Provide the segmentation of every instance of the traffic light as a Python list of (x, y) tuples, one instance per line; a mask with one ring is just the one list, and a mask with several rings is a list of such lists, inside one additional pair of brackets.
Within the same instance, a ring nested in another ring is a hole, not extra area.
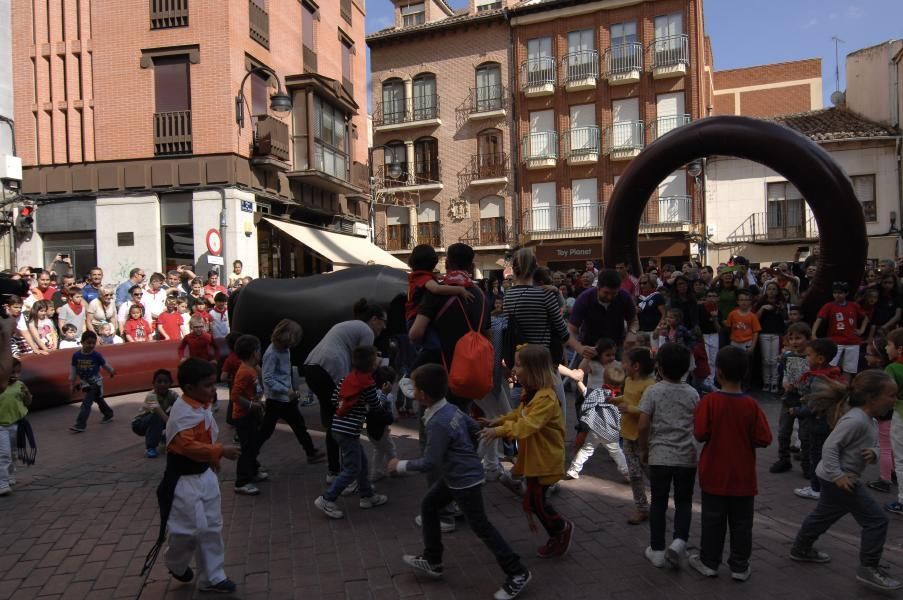
[(21, 235), (29, 235), (33, 233), (34, 225), (34, 216), (35, 210), (34, 206), (27, 205), (20, 208), (16, 221), (16, 228)]

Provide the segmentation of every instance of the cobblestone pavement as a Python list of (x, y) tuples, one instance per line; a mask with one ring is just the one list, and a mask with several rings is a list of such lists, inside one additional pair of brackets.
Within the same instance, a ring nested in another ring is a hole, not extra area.
[[(445, 577), (438, 581), (415, 575), (401, 560), (401, 554), (421, 551), (420, 532), (413, 522), (425, 484), (418, 475), (384, 480), (376, 488), (390, 497), (387, 506), (361, 512), (354, 497), (339, 500), (347, 511), (345, 520), (329, 520), (312, 506), (324, 486), (325, 466), (308, 466), (290, 431), (281, 424), (260, 457), (272, 477), (257, 498), (233, 495), (234, 463), (225, 463), (222, 478), (226, 572), (238, 585), (237, 597), (248, 599), (489, 599), (503, 578), (492, 557), (461, 520), (456, 532), (445, 535)], [(93, 414), (86, 433), (75, 435), (67, 431), (77, 412), (76, 404), (37, 413), (31, 417), (40, 448), (37, 466), (20, 470), (14, 494), (0, 500), (0, 599), (83, 599), (136, 598), (141, 587), (140, 569), (157, 533), (158, 513), (154, 492), (162, 473), (163, 461), (143, 458), (143, 440), (130, 432), (129, 423), (144, 395), (134, 394), (111, 399), (117, 421), (101, 427), (99, 413)], [(642, 555), (648, 541), (648, 527), (625, 524), (632, 507), (629, 487), (621, 483), (606, 452), (596, 453), (579, 480), (566, 482), (552, 503), (577, 525), (574, 542), (566, 558), (543, 561), (535, 557), (535, 548), (546, 540), (530, 532), (518, 498), (497, 483), (488, 483), (485, 492), (488, 515), (534, 572), (534, 579), (523, 597), (537, 599), (620, 598), (766, 599), (864, 598), (873, 595), (854, 581), (859, 539), (857, 525), (847, 516), (818, 545), (834, 557), (829, 565), (796, 564), (788, 559), (789, 546), (803, 517), (815, 503), (795, 497), (791, 489), (805, 484), (798, 471), (773, 476), (766, 471), (776, 457), (776, 445), (759, 452), (759, 487), (751, 579), (744, 584), (731, 581), (724, 566), (718, 579), (705, 580), (694, 572), (654, 569)], [(169, 578), (160, 559), (149, 577), (141, 599), (185, 599), (207, 596)], [(903, 576), (900, 519), (893, 514), (884, 559), (896, 577)], [(408, 419), (393, 427), (401, 458), (417, 455), (416, 420)], [(318, 445), (323, 443), (315, 406), (303, 410)], [(769, 398), (761, 400), (775, 431), (779, 402)], [(691, 547), (699, 542), (699, 502), (694, 507)], [(877, 494), (881, 503), (893, 499), (890, 494)], [(220, 437), (232, 436), (226, 426)]]

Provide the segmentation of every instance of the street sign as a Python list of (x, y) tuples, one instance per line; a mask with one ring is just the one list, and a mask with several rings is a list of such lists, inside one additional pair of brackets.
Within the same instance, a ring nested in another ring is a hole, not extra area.
[(207, 256), (207, 261), (209, 265), (220, 265), (220, 266), (224, 265), (224, 259), (222, 256), (212, 255), (213, 254)]
[(209, 254), (217, 257), (221, 255), (222, 251), (222, 241), (220, 232), (216, 229), (210, 229), (206, 235), (206, 244)]
[(253, 203), (252, 201), (242, 200), (241, 203), (241, 210), (242, 212), (253, 213)]

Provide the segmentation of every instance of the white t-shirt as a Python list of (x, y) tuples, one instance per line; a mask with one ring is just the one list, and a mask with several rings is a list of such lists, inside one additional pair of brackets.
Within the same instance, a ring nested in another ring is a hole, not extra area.
[(146, 311), (144, 317), (149, 323), (156, 318), (166, 310), (166, 291), (161, 288), (155, 294), (148, 288), (143, 291), (142, 303), (145, 307)]

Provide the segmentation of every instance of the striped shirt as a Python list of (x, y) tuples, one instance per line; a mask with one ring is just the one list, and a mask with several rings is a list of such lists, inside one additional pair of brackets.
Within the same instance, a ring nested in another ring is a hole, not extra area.
[[(365, 423), (369, 408), (379, 408), (379, 401), (375, 386), (370, 386), (361, 393), (357, 402), (350, 411), (343, 416), (335, 415), (332, 422), (331, 431), (335, 433), (356, 437), (360, 436), (361, 431)], [(339, 403), (338, 395), (344, 380), (344, 378), (338, 382), (332, 397), (332, 402), (334, 407), (338, 407)]]
[(524, 343), (538, 344), (550, 349), (552, 330), (565, 342), (571, 337), (562, 315), (559, 300), (560, 294), (556, 294), (545, 288), (526, 285), (518, 285), (510, 288), (505, 294), (503, 308), (508, 320), (515, 319)]

